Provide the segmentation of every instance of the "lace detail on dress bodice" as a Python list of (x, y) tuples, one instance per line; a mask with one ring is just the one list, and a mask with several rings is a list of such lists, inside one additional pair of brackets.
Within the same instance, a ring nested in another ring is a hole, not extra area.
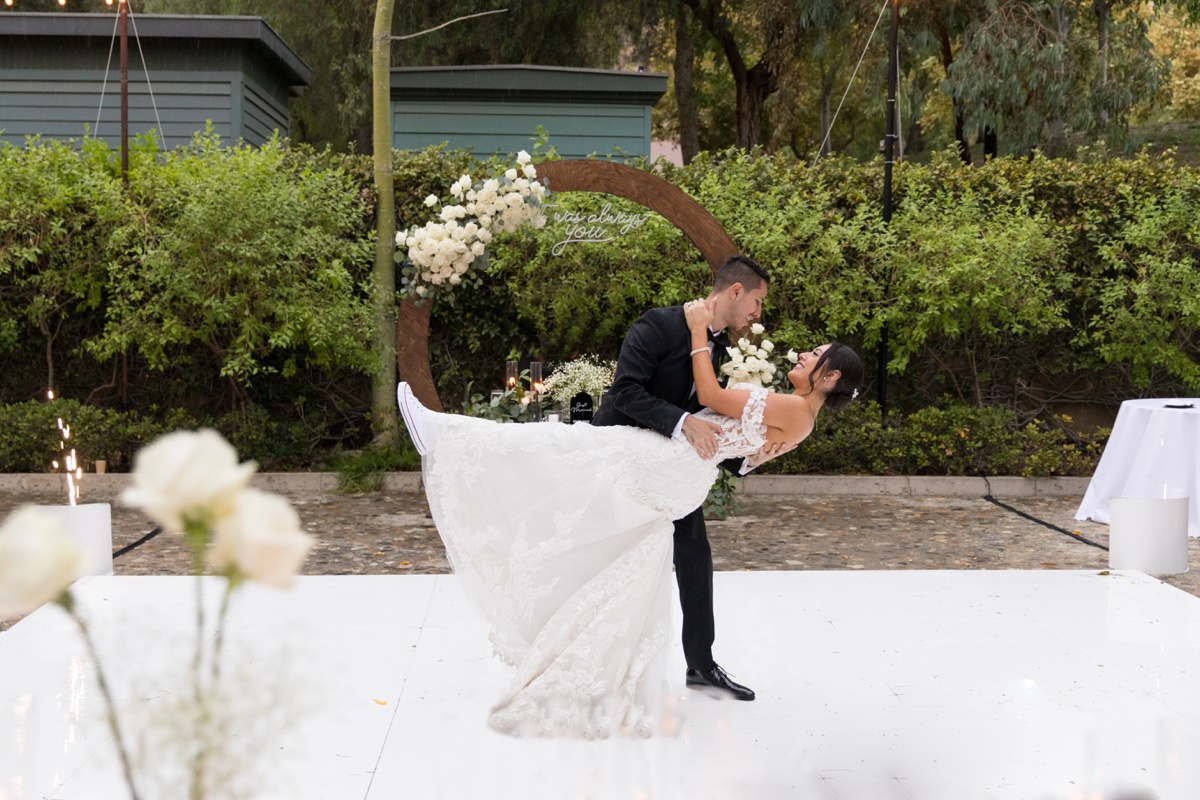
[(715, 460), (719, 462), (730, 458), (747, 456), (756, 452), (762, 447), (765, 441), (767, 428), (763, 422), (768, 390), (748, 383), (738, 383), (728, 388), (750, 390), (750, 396), (739, 420), (719, 414), (706, 408), (697, 413), (698, 417), (714, 422), (722, 427), (725, 432), (718, 436), (718, 453)]

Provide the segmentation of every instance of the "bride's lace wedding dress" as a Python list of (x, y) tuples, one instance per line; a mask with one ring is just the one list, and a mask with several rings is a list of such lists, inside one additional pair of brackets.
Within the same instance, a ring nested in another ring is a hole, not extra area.
[(673, 521), (700, 507), (716, 478), (718, 461), (752, 454), (763, 445), (766, 429), (762, 422), (767, 391), (741, 384), (753, 391), (740, 420), (703, 410), (698, 415), (721, 425), (718, 456), (705, 462), (682, 436), (673, 440), (640, 428), (553, 424), (503, 424), (457, 415), (437, 415), (439, 437), (423, 461), (424, 480), (431, 511), (451, 562), (466, 591), (485, 613), (495, 654), (518, 669), (512, 683), (490, 714), (491, 727), (511, 734), (597, 738), (614, 734), (651, 736), (661, 727), (664, 661), (673, 633), (670, 620)]

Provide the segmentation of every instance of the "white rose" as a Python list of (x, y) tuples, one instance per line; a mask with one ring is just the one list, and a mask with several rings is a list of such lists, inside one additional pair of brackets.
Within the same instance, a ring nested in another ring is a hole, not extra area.
[(462, 197), (464, 190), (460, 183), (454, 183), (450, 189), (450, 194), (455, 197)]
[(439, 285), (444, 281), (440, 274), (434, 273), (429, 278), (429, 282), (435, 285)]
[[(479, 217), (479, 224), (485, 229), (491, 226), (493, 222), (493, 218), (489, 215), (485, 214)], [(488, 232), (484, 230), (480, 232), (480, 238), (483, 239), (483, 234)]]
[(423, 297), (427, 295), (428, 291), (427, 287), (423, 286), (417, 286), (415, 291), (418, 296)]
[(492, 240), (493, 234), (485, 228), (478, 231), (478, 237), (479, 241), (486, 245), (488, 243)]
[(485, 182), (483, 186), (483, 191), (492, 194), (498, 192), (500, 185), (499, 181), (493, 178)]
[(789, 349), (788, 353), (786, 354), (786, 358), (793, 364), (798, 363), (798, 355), (794, 349)]
[(765, 352), (769, 353), (773, 352), (775, 345), (769, 340), (764, 339), (760, 344), (760, 348)]
[(527, 151), (521, 150), (517, 156), (517, 163), (520, 165), (525, 165), (529, 164), (531, 160), (531, 156)]
[(751, 332), (755, 335), (761, 335), (765, 330), (764, 326), (759, 323), (755, 323), (751, 325)]
[(472, 184), (472, 180), (469, 174), (464, 174), (458, 179), (458, 183), (462, 188), (464, 190), (470, 189)]
[(518, 174), (516, 168), (509, 168), (505, 173), (505, 177), (510, 181), (516, 181)]
[(530, 180), (535, 179), (537, 174), (536, 169), (532, 164), (527, 164), (523, 167), (522, 172), (525, 177)]
[(255, 489), (246, 489), (238, 494), (231, 514), (217, 525), (213, 548), (208, 559), (217, 571), (241, 575), (250, 580), (278, 587), (289, 587), (314, 540), (301, 530), (299, 518), (289, 502), (282, 497)]
[(474, 216), (476, 213), (476, 207), (475, 203), (469, 202), (465, 207), (466, 213), (471, 216)]
[(439, 200), (438, 196), (431, 194), (425, 198), (424, 203), (425, 207), (432, 207), (437, 204)]
[(455, 274), (450, 276), (449, 283), (453, 285), (457, 285), (461, 283), (461, 278), (459, 274)]
[(744, 356), (740, 351), (730, 348), (728, 351), (730, 355), (731, 362), (735, 364), (739, 364), (744, 362)]
[(737, 346), (744, 350), (748, 350), (750, 345), (749, 340), (745, 338), (738, 339)]
[(186, 517), (210, 524), (229, 514), (234, 497), (246, 486), (257, 467), (253, 461), (238, 465), (236, 451), (219, 433), (210, 429), (195, 431), (178, 431), (161, 437), (138, 453), (134, 462), (133, 484), (123, 493), (122, 498), (127, 505), (141, 508), (154, 520), (170, 531), (182, 531)]
[(83, 554), (69, 535), (62, 520), (57, 516), (30, 506), (25, 506), (12, 513), (0, 530), (0, 618), (26, 613), (61, 596), (78, 574), (84, 563)]
[(482, 256), (485, 251), (485, 246), (480, 240), (471, 245), (471, 252), (476, 256)]
[(514, 185), (519, 192), (520, 190), (523, 194), (527, 194), (530, 184), (528, 180), (524, 178), (519, 178), (514, 181)]
[(508, 207), (513, 208), (522, 205), (523, 201), (522, 197), (518, 193), (513, 193), (506, 196), (505, 200)]
[(744, 349), (748, 355), (753, 356), (757, 355), (759, 351), (758, 347), (752, 344), (748, 344)]

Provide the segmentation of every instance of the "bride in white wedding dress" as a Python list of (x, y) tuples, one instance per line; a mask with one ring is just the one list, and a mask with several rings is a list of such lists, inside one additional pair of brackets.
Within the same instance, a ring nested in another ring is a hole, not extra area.
[(796, 444), (810, 433), (821, 406), (841, 407), (856, 395), (863, 368), (853, 351), (834, 342), (804, 354), (789, 375), (795, 393), (778, 394), (742, 383), (724, 390), (713, 373), (706, 336), (712, 312), (702, 300), (684, 305), (693, 340), (693, 368), (702, 416), (722, 426), (716, 458), (703, 460), (688, 441), (633, 427), (541, 424), (502, 424), (470, 417), (436, 413), (421, 406), (406, 383), (399, 384), (399, 403), (412, 439), (423, 456), (424, 483), (433, 519), (464, 589), (485, 615), (496, 655), (517, 669), (510, 686), (490, 713), (489, 723), (495, 730), (517, 735), (601, 738), (612, 735), (651, 736), (661, 729), (666, 655), (669, 643), (673, 521), (699, 507), (713, 484), (720, 460), (754, 454), (769, 440)]

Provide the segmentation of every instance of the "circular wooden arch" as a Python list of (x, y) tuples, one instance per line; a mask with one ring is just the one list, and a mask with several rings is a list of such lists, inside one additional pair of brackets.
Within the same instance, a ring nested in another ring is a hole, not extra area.
[[(700, 251), (714, 272), (730, 257), (738, 253), (738, 249), (720, 224), (706, 209), (676, 186), (651, 173), (618, 163), (598, 160), (563, 160), (536, 164), (538, 177), (548, 179), (551, 192), (582, 191), (604, 193), (633, 201), (659, 214), (677, 226)], [(418, 399), (430, 409), (443, 410), (432, 377), (429, 359), (428, 339), (432, 302), (427, 301), (419, 305), (411, 298), (405, 298), (398, 310), (397, 333), (397, 358), (400, 378), (410, 384)]]

